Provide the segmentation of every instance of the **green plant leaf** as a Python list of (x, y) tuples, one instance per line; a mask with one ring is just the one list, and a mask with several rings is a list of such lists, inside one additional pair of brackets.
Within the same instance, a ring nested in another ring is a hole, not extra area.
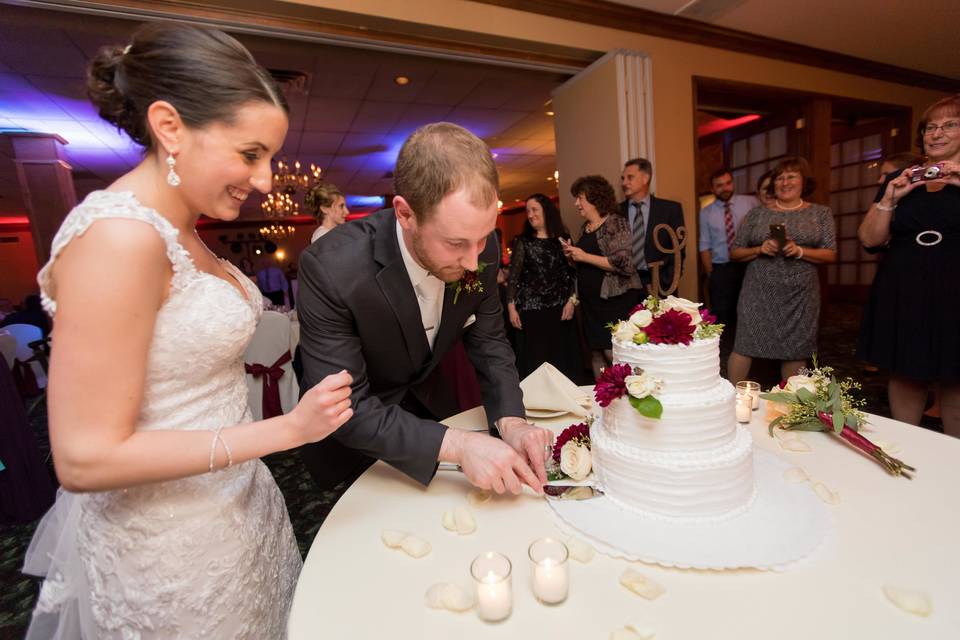
[(653, 419), (660, 419), (663, 409), (661, 402), (655, 396), (650, 395), (643, 398), (636, 398), (628, 395), (630, 404), (643, 416)]
[(845, 425), (859, 432), (859, 428), (861, 425), (861, 421), (859, 417), (852, 413), (850, 413), (845, 415)]
[(818, 420), (809, 420), (793, 425), (791, 425), (790, 430), (803, 431), (825, 431), (825, 426)]
[(549, 471), (547, 475), (549, 481), (555, 481), (564, 479), (566, 476), (558, 467), (557, 469)]
[(780, 424), (783, 420), (784, 416), (779, 416), (769, 423), (768, 430), (770, 437), (773, 437), (773, 429)]
[(807, 389), (805, 388), (799, 388), (796, 393), (796, 395), (799, 401), (805, 404), (813, 404), (816, 400), (816, 395)]
[(765, 400), (787, 404), (795, 403), (797, 400), (796, 394), (790, 392), (780, 391), (781, 392), (761, 393), (759, 397)]

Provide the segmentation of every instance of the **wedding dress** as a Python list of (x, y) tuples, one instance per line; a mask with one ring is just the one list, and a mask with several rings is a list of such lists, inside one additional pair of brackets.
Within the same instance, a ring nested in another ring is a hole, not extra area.
[[(42, 521), (28, 551), (24, 571), (45, 577), (27, 638), (121, 638), (125, 640), (156, 638), (282, 638), (301, 562), (282, 495), (264, 464), (254, 459), (219, 472), (121, 490), (76, 494), (61, 490), (56, 503)], [(56, 310), (56, 295), (49, 267), (66, 245), (99, 220), (118, 217), (151, 223), (163, 238), (174, 271), (169, 295), (159, 310), (148, 357), (144, 395), (136, 429), (141, 430), (210, 430), (251, 421), (242, 355), (262, 313), (261, 294), (232, 264), (223, 264), (246, 290), (247, 300), (227, 281), (196, 269), (190, 256), (177, 240), (178, 231), (157, 212), (140, 204), (130, 192), (93, 192), (68, 215), (54, 239), (51, 259), (38, 276), (45, 308), (52, 316)]]

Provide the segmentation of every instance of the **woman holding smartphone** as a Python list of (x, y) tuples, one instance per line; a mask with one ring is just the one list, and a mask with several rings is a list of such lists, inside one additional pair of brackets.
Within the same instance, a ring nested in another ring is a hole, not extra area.
[(728, 378), (735, 383), (747, 377), (754, 357), (781, 360), (781, 378), (794, 375), (815, 351), (820, 305), (820, 295), (816, 265), (836, 261), (835, 231), (832, 212), (828, 207), (803, 200), (813, 189), (808, 163), (801, 157), (788, 157), (774, 168), (771, 182), (773, 203), (769, 206), (759, 206), (751, 210), (739, 226), (730, 259), (740, 262), (749, 262), (738, 302), (738, 324), (734, 348), (728, 360)]

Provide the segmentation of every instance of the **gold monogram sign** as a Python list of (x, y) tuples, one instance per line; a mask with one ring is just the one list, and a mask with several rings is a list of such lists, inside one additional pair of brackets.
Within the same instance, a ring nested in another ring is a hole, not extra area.
[[(670, 225), (661, 223), (654, 228), (654, 242), (657, 249), (663, 254), (672, 254), (674, 267), (672, 279), (669, 286), (665, 290), (661, 290), (660, 268), (666, 261), (660, 260), (648, 263), (652, 278), (651, 293), (658, 298), (673, 294), (678, 289), (682, 270), (682, 252), (686, 243), (686, 229), (682, 226), (674, 230)], [(667, 247), (662, 244), (660, 238), (661, 232), (666, 232), (667, 238)]]

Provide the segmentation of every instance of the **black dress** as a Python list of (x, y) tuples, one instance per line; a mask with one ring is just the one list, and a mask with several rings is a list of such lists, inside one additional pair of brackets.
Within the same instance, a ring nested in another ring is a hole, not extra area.
[(941, 191), (929, 192), (925, 186), (918, 187), (899, 201), (890, 226), (891, 241), (878, 269), (864, 313), (857, 353), (860, 358), (897, 374), (920, 381), (960, 382), (960, 329), (957, 322), (960, 313), (960, 188), (948, 184)]
[(574, 292), (575, 270), (564, 257), (559, 239), (553, 238), (541, 238), (518, 236), (513, 244), (510, 277), (508, 283), (508, 298), (516, 305), (523, 328), (516, 332), (516, 352), (518, 373), (523, 379), (545, 362), (549, 362), (576, 383), (584, 381), (584, 367), (580, 355), (579, 341), (574, 320), (561, 321), (563, 307)]
[[(598, 267), (580, 261), (577, 271), (578, 294), (581, 301), (584, 337), (591, 350), (608, 350), (612, 348), (611, 333), (607, 325), (628, 318), (631, 310), (640, 300), (639, 290), (631, 289), (623, 294), (605, 299), (601, 298), (601, 287), (606, 271)], [(604, 256), (597, 241), (597, 231), (589, 232), (585, 230), (576, 244), (579, 248), (593, 255)]]

